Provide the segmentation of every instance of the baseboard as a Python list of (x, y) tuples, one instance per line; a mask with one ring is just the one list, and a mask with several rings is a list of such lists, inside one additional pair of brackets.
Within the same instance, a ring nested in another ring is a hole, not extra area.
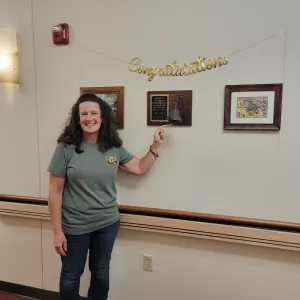
[[(2, 292), (14, 294), (21, 296), (29, 297), (34, 299), (43, 300), (60, 300), (59, 293), (57, 292), (50, 291), (36, 288), (17, 284), (8, 282), (0, 281), (0, 292)], [(87, 300), (86, 296), (81, 298), (83, 300)]]

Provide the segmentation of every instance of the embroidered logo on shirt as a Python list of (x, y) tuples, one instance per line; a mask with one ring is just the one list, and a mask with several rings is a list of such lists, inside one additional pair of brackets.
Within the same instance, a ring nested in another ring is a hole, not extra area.
[(116, 166), (117, 164), (117, 159), (115, 155), (109, 155), (107, 158), (108, 163), (113, 166)]

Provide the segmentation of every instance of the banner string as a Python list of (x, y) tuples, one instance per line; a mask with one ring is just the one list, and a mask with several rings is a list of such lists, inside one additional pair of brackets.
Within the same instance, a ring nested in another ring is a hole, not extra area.
[[(225, 57), (229, 57), (234, 55), (245, 50), (253, 47), (268, 40), (277, 36), (280, 34), (284, 34), (286, 39), (287, 37), (287, 33), (284, 31), (279, 31), (278, 33), (274, 34), (271, 35), (255, 42), (242, 48), (229, 53), (226, 55), (225, 56)], [(99, 54), (120, 62), (122, 63), (129, 64), (129, 62), (116, 57), (111, 56), (107, 54), (82, 46), (80, 46), (81, 48), (94, 53)]]
[(98, 51), (94, 50), (81, 46), (80, 47), (91, 52), (105, 56), (120, 62), (122, 63), (129, 64), (129, 62), (127, 62), (118, 58), (114, 57), (111, 56), (104, 53), (102, 53)]
[(286, 38), (287, 33), (284, 31), (279, 31), (278, 33), (274, 34), (271, 35), (258, 41), (254, 42), (254, 43), (244, 47), (238, 50), (232, 52), (226, 55), (225, 56), (225, 57), (229, 57), (233, 55), (243, 51), (245, 50), (253, 47), (268, 40), (277, 36), (282, 33), (285, 35)]

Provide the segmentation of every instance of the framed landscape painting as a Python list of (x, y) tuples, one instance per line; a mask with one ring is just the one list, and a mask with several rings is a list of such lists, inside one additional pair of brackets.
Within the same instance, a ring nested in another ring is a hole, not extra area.
[(111, 107), (115, 116), (116, 124), (118, 129), (123, 129), (124, 127), (124, 86), (114, 86), (112, 87), (81, 87), (80, 90), (80, 95), (87, 93), (91, 93), (96, 95), (109, 104)]
[(225, 86), (224, 120), (224, 130), (280, 130), (281, 123), (282, 95), (283, 86), (280, 82), (275, 84), (238, 85), (229, 85)]

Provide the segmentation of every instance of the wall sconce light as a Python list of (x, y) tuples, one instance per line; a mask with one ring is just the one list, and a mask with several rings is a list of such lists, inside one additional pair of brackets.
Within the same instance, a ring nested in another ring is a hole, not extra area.
[(19, 84), (19, 76), (18, 55), (18, 49), (17, 36), (16, 31), (11, 28), (7, 27), (0, 27), (0, 83), (10, 83)]

